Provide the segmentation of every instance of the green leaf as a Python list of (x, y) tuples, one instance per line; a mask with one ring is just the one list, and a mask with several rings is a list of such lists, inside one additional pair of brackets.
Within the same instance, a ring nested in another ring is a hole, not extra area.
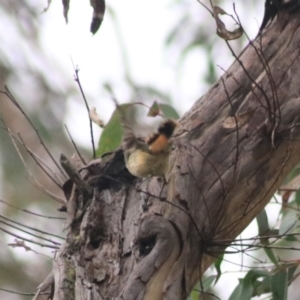
[(300, 191), (299, 189), (296, 193), (295, 200), (297, 205), (300, 205)]
[(239, 279), (239, 283), (235, 289), (234, 290), (229, 299), (230, 300), (242, 300), (240, 299), (246, 300), (250, 300), (252, 296), (253, 291), (253, 287), (251, 285), (247, 285), (244, 280), (245, 279)]
[(264, 248), (263, 247), (264, 251), (272, 263), (273, 262), (276, 266), (278, 265), (278, 261), (277, 258), (274, 253), (272, 249), (268, 248)]
[(147, 116), (154, 117), (155, 117), (161, 113), (162, 113), (165, 118), (178, 119), (179, 117), (178, 113), (177, 112), (171, 105), (163, 103), (159, 103), (156, 101), (155, 100), (150, 108)]
[(123, 104), (119, 105), (119, 108), (116, 108), (112, 115), (110, 119), (103, 130), (98, 144), (98, 148), (96, 152), (97, 156), (101, 156), (105, 153), (113, 151), (119, 147), (121, 143), (123, 134), (123, 128), (120, 115), (120, 109), (124, 110), (124, 114), (126, 114), (125, 109), (126, 111), (128, 107), (132, 106), (132, 104), (125, 103), (127, 104)]
[(205, 292), (210, 288), (211, 288), (213, 283), (217, 277), (217, 275), (211, 275), (207, 277), (202, 280), (202, 285), (204, 293)]
[(217, 274), (216, 281), (215, 279), (215, 284), (217, 283), (222, 274), (221, 269), (221, 265), (223, 261), (223, 258), (224, 254), (220, 256), (214, 263), (215, 268), (216, 268)]
[(243, 279), (239, 279), (239, 283), (234, 290), (229, 299), (230, 300), (242, 300), (240, 299), (246, 300), (250, 300), (255, 292), (255, 288), (257, 288), (257, 279), (261, 277), (265, 277), (270, 275), (267, 271), (259, 270), (250, 270)]
[(295, 242), (299, 240), (293, 235), (289, 235), (289, 236), (284, 237), (284, 240), (288, 242)]
[(197, 283), (194, 287), (189, 296), (187, 299), (188, 300), (197, 300), (199, 299), (199, 295), (200, 285), (198, 281)]
[(179, 115), (175, 109), (171, 106), (167, 104), (161, 103), (159, 103), (159, 106), (164, 116), (164, 117), (169, 118), (176, 120), (179, 119)]
[(202, 287), (204, 292), (206, 292), (211, 288), (212, 284), (216, 278), (218, 276), (216, 275), (211, 275), (207, 277), (206, 277), (202, 280), (202, 284), (199, 282), (195, 285), (187, 300), (197, 300), (201, 298), (201, 299), (204, 297), (200, 296), (198, 295), (201, 294), (203, 295), (203, 293), (201, 293), (201, 287)]
[(254, 286), (254, 291), (252, 296), (260, 296), (266, 293), (270, 293), (271, 292), (270, 283), (270, 276), (265, 276), (263, 280), (262, 281), (256, 280)]
[(271, 278), (271, 288), (272, 292), (273, 300), (286, 300), (287, 298), (287, 294), (288, 278), (288, 274), (286, 269), (282, 270), (279, 270), (281, 271), (275, 273)]
[[(268, 222), (268, 217), (265, 209), (264, 209), (257, 215), (256, 219), (258, 224), (258, 229), (261, 243), (263, 244), (261, 245), (269, 245), (269, 240), (268, 238), (264, 238), (264, 236), (270, 235), (269, 223)], [(271, 261), (276, 265), (278, 265), (277, 259), (272, 249), (268, 248), (263, 248), (266, 254)]]
[(288, 210), (284, 211), (282, 219), (279, 230), (279, 234), (282, 235), (290, 233), (292, 233), (295, 228), (297, 227), (298, 219), (298, 215), (296, 211), (292, 210)]
[(187, 300), (198, 300), (199, 298), (199, 291), (197, 290), (192, 290), (192, 291), (189, 296)]
[(292, 281), (292, 278), (298, 266), (298, 264), (296, 263), (294, 264), (293, 264), (287, 268), (288, 272), (288, 281), (290, 282), (291, 279)]
[(292, 180), (298, 175), (300, 174), (300, 170), (299, 165), (295, 167), (288, 175), (284, 181), (283, 185), (284, 183), (284, 185), (291, 181)]
[(269, 230), (269, 228), (268, 219), (265, 208), (257, 215), (256, 219), (258, 224), (259, 237), (263, 236), (267, 234)]

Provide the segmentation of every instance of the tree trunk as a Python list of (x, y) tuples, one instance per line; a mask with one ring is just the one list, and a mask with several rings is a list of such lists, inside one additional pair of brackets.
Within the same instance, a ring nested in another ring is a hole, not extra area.
[(65, 186), (68, 203), (67, 239), (54, 261), (55, 300), (65, 299), (122, 299), (127, 300), (148, 299), (185, 299), (204, 272), (235, 238), (265, 206), (287, 175), (300, 160), (298, 120), (300, 112), (300, 70), (299, 66), (300, 20), (299, 12), (289, 13), (283, 11), (264, 34), (248, 45), (244, 51), (224, 75), (183, 117), (174, 138), (175, 146), (170, 158), (170, 171), (167, 177), (167, 184), (155, 177), (146, 180), (133, 177), (125, 168), (122, 149), (93, 161), (80, 173), (85, 183), (70, 174), (75, 183), (70, 193), (71, 180)]

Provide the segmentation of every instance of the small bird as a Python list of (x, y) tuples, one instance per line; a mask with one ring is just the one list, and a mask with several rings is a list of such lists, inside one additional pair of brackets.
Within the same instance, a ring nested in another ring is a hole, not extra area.
[(265, 0), (265, 10), (263, 19), (262, 23), (260, 27), (259, 33), (261, 33), (264, 28), (277, 16), (280, 11), (287, 11), (291, 13), (298, 11), (299, 7), (299, 0), (288, 0), (290, 1), (282, 0)]
[(263, 20), (259, 30), (259, 32), (263, 32), (262, 31), (270, 21), (272, 21), (278, 13), (279, 9), (279, 1), (277, 0), (266, 0), (265, 3), (265, 10)]
[(126, 166), (130, 173), (135, 176), (140, 177), (165, 176), (168, 171), (169, 156), (172, 149), (172, 145), (171, 138), (175, 129), (178, 124), (175, 120), (168, 119), (159, 126), (158, 131), (145, 139), (137, 138), (129, 128), (125, 128), (125, 131), (123, 139), (123, 147)]

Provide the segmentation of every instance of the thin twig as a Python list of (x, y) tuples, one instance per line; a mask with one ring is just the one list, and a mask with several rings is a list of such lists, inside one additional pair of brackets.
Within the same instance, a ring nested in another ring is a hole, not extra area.
[[(66, 205), (67, 203), (67, 201), (65, 199), (61, 198), (56, 195), (55, 195), (41, 185), (34, 177), (29, 175), (29, 181), (38, 189), (50, 198), (63, 205)], [(64, 218), (58, 218), (61, 219), (66, 219)]]
[[(1, 223), (7, 226), (15, 229), (19, 231), (27, 234), (37, 238), (54, 244), (55, 245), (61, 245), (61, 243), (53, 241), (50, 239), (45, 238), (41, 236), (39, 236), (35, 234), (20, 228), (7, 222), (0, 220), (0, 224)], [(0, 214), (0, 218), (2, 218), (6, 219), (1, 215)], [(23, 227), (27, 227), (26, 225), (22, 225)], [(45, 233), (45, 234), (49, 234), (50, 235), (49, 233)], [(10, 220), (10, 222), (14, 222), (12, 221)]]
[[(27, 151), (29, 153), (36, 163), (44, 172), (60, 189), (62, 189), (62, 185), (55, 180), (41, 163), (36, 159), (35, 160), (35, 156), (31, 155), (31, 152)], [(23, 140), (20, 134), (18, 134), (19, 138), (22, 142), (25, 147), (26, 151), (27, 150), (27, 146)], [(24, 159), (22, 160), (24, 165), (26, 166), (25, 161)], [(20, 151), (19, 154), (20, 156)], [(29, 170), (28, 167), (27, 169)]]
[(76, 151), (76, 152), (80, 158), (83, 164), (86, 165), (86, 163), (84, 159), (78, 149), (78, 148), (71, 135), (66, 124), (64, 125), (68, 134), (68, 136), (69, 136), (72, 143)]
[(24, 212), (27, 213), (40, 217), (51, 219), (64, 220), (67, 218), (61, 217), (48, 216), (40, 214), (30, 211), (29, 210), (20, 208), (8, 203), (9, 202), (3, 201), (5, 200), (0, 199), (0, 203), (1, 202), (6, 205), (13, 208)]
[[(236, 157), (234, 167), (234, 175), (236, 174), (237, 162), (238, 162), (239, 150), (239, 131), (238, 120), (231, 100), (227, 89), (224, 81), (223, 77), (221, 77), (221, 81), (222, 81), (225, 92), (229, 103), (231, 107), (232, 112), (234, 115), (234, 117), (236, 125)], [(234, 177), (233, 175), (233, 179), (234, 181)]]
[(21, 223), (13, 220), (0, 214), (0, 218), (2, 218), (8, 221), (18, 225), (34, 231), (44, 234), (52, 236), (60, 239), (65, 240), (65, 238), (57, 235), (55, 234), (53, 234), (48, 231), (47, 232), (34, 227), (28, 226)]
[[(6, 125), (2, 118), (1, 120), (4, 126), (3, 129), (7, 131), (12, 142), (25, 168), (29, 174), (33, 177), (29, 171), (29, 169), (26, 164), (24, 159), (20, 152), (18, 147), (15, 141), (18, 141), (25, 149), (35, 162), (50, 179), (60, 188), (62, 188), (62, 181), (58, 178), (56, 174), (42, 159), (29, 148), (28, 148), (26, 144), (21, 137), (21, 136), (18, 132), (18, 136), (16, 136)], [(46, 170), (48, 169), (54, 176), (54, 177)], [(61, 185), (57, 180), (56, 182), (55, 178), (61, 181)]]
[(1, 227), (0, 226), (0, 230), (1, 230), (6, 233), (10, 235), (18, 238), (25, 241), (38, 245), (42, 247), (43, 247), (54, 249), (59, 249), (59, 247), (50, 245), (48, 244), (44, 244), (34, 241), (31, 240), (18, 235), (11, 232)]
[[(274, 142), (274, 140), (277, 128), (280, 126), (281, 118), (281, 114), (280, 105), (275, 82), (271, 72), (271, 70), (267, 60), (263, 52), (263, 49), (260, 38), (260, 54), (257, 48), (250, 39), (246, 32), (243, 30), (245, 35), (247, 38), (250, 44), (254, 49), (265, 70), (268, 77), (271, 88), (273, 104), (273, 111), (269, 111), (272, 113), (272, 117), (270, 120), (273, 127), (272, 134), (272, 143), (273, 147), (275, 147)], [(241, 27), (242, 28), (241, 22), (237, 13), (235, 9), (235, 5), (233, 5), (234, 9), (234, 11), (237, 17), (238, 23)], [(276, 114), (278, 111), (278, 123), (277, 121)], [(268, 99), (267, 97), (266, 100)]]
[(89, 114), (90, 110), (86, 97), (81, 84), (79, 77), (79, 70), (77, 66), (74, 66), (74, 63), (72, 62), (73, 63), (73, 67), (75, 72), (74, 78), (75, 82), (77, 82), (79, 88), (85, 104), (87, 111), (89, 121), (90, 131), (91, 140), (93, 153), (93, 157), (94, 159), (96, 158), (96, 154), (94, 138), (93, 130), (92, 121)]
[[(272, 120), (272, 112), (269, 100), (265, 92), (251, 76), (247, 70), (243, 63), (240, 59), (235, 53), (228, 41), (225, 41), (229, 49), (234, 57), (242, 68), (244, 72), (248, 78), (262, 94), (266, 100), (268, 115), (269, 115), (269, 119)], [(263, 105), (262, 107), (264, 107)], [(254, 91), (253, 92), (254, 94)], [(258, 99), (258, 96), (257, 97)]]
[(187, 164), (188, 170), (189, 168), (189, 173), (191, 176), (193, 180), (195, 185), (197, 186), (198, 190), (201, 195), (202, 199), (203, 199), (205, 208), (206, 208), (206, 212), (208, 217), (209, 225), (212, 231), (213, 231), (212, 225), (212, 221), (211, 218), (207, 204), (206, 199), (204, 195), (205, 194), (203, 194), (198, 182), (195, 177), (194, 174), (191, 169), (189, 164)]
[(205, 155), (195, 146), (190, 142), (188, 140), (188, 144), (196, 150), (204, 159), (205, 160), (209, 163), (217, 175), (218, 179), (219, 180), (222, 187), (223, 197), (223, 201), (225, 201), (226, 197), (227, 197), (225, 187), (222, 179), (221, 176), (215, 166), (206, 155)]
[(285, 166), (291, 155), (290, 151), (289, 150), (285, 160), (282, 165), (274, 181), (265, 193), (255, 205), (248, 210), (248, 204), (247, 207), (245, 209), (243, 214), (235, 220), (231, 222), (232, 223), (228, 225), (220, 230), (219, 233), (224, 231), (234, 225), (234, 226), (232, 229), (232, 230), (237, 227), (242, 218), (249, 213), (259, 205), (261, 205), (260, 204), (276, 183), (281, 174), (282, 171)]
[(28, 116), (19, 104), (15, 98), (11, 93), (6, 85), (5, 86), (5, 91), (0, 91), (0, 93), (2, 93), (6, 95), (11, 101), (19, 110), (23, 115), (29, 123), (32, 128), (36, 134), (41, 144), (53, 162), (60, 171), (62, 175), (66, 178), (66, 176), (60, 166), (56, 161), (49, 150), (46, 146), (38, 131), (34, 126), (32, 122)]
[[(206, 292), (203, 290), (193, 289), (193, 291), (196, 291), (202, 294), (203, 294), (204, 297), (206, 296), (204, 294), (206, 294), (219, 300), (220, 300), (222, 299), (216, 296), (216, 295), (212, 293)], [(201, 281), (203, 280), (201, 279), (200, 279)], [(201, 288), (203, 288), (202, 286)]]
[[(206, 5), (199, 0), (196, 1), (201, 5), (209, 12), (210, 12), (211, 15), (214, 16), (213, 11), (209, 9)], [(211, 7), (213, 8), (212, 2), (210, 0)]]
[[(0, 288), (1, 291), (3, 291), (14, 294), (26, 296), (33, 296), (36, 294), (34, 293), (30, 293), (20, 292), (9, 290), (8, 289)], [(48, 292), (44, 292), (40, 293), (40, 295), (47, 295), (51, 293)]]

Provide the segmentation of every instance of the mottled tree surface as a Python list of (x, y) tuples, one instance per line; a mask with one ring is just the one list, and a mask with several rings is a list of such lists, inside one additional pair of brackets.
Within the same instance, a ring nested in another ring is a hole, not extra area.
[(80, 172), (83, 181), (79, 178), (74, 185), (70, 180), (64, 187), (68, 200), (67, 240), (56, 257), (54, 264), (54, 299), (130, 299), (185, 299), (197, 281), (216, 258), (265, 206), (291, 169), (300, 161), (299, 141), (300, 87), (299, 83), (300, 73), (299, 45), (300, 41), (300, 16), (298, 11), (289, 12), (282, 10), (278, 17), (255, 41), (250, 43), (221, 79), (202, 97), (194, 105), (180, 121), (180, 125), (174, 136), (174, 146), (170, 159), (171, 168), (165, 185), (159, 178), (139, 179), (130, 175), (125, 167), (122, 150), (116, 151), (92, 162)]

